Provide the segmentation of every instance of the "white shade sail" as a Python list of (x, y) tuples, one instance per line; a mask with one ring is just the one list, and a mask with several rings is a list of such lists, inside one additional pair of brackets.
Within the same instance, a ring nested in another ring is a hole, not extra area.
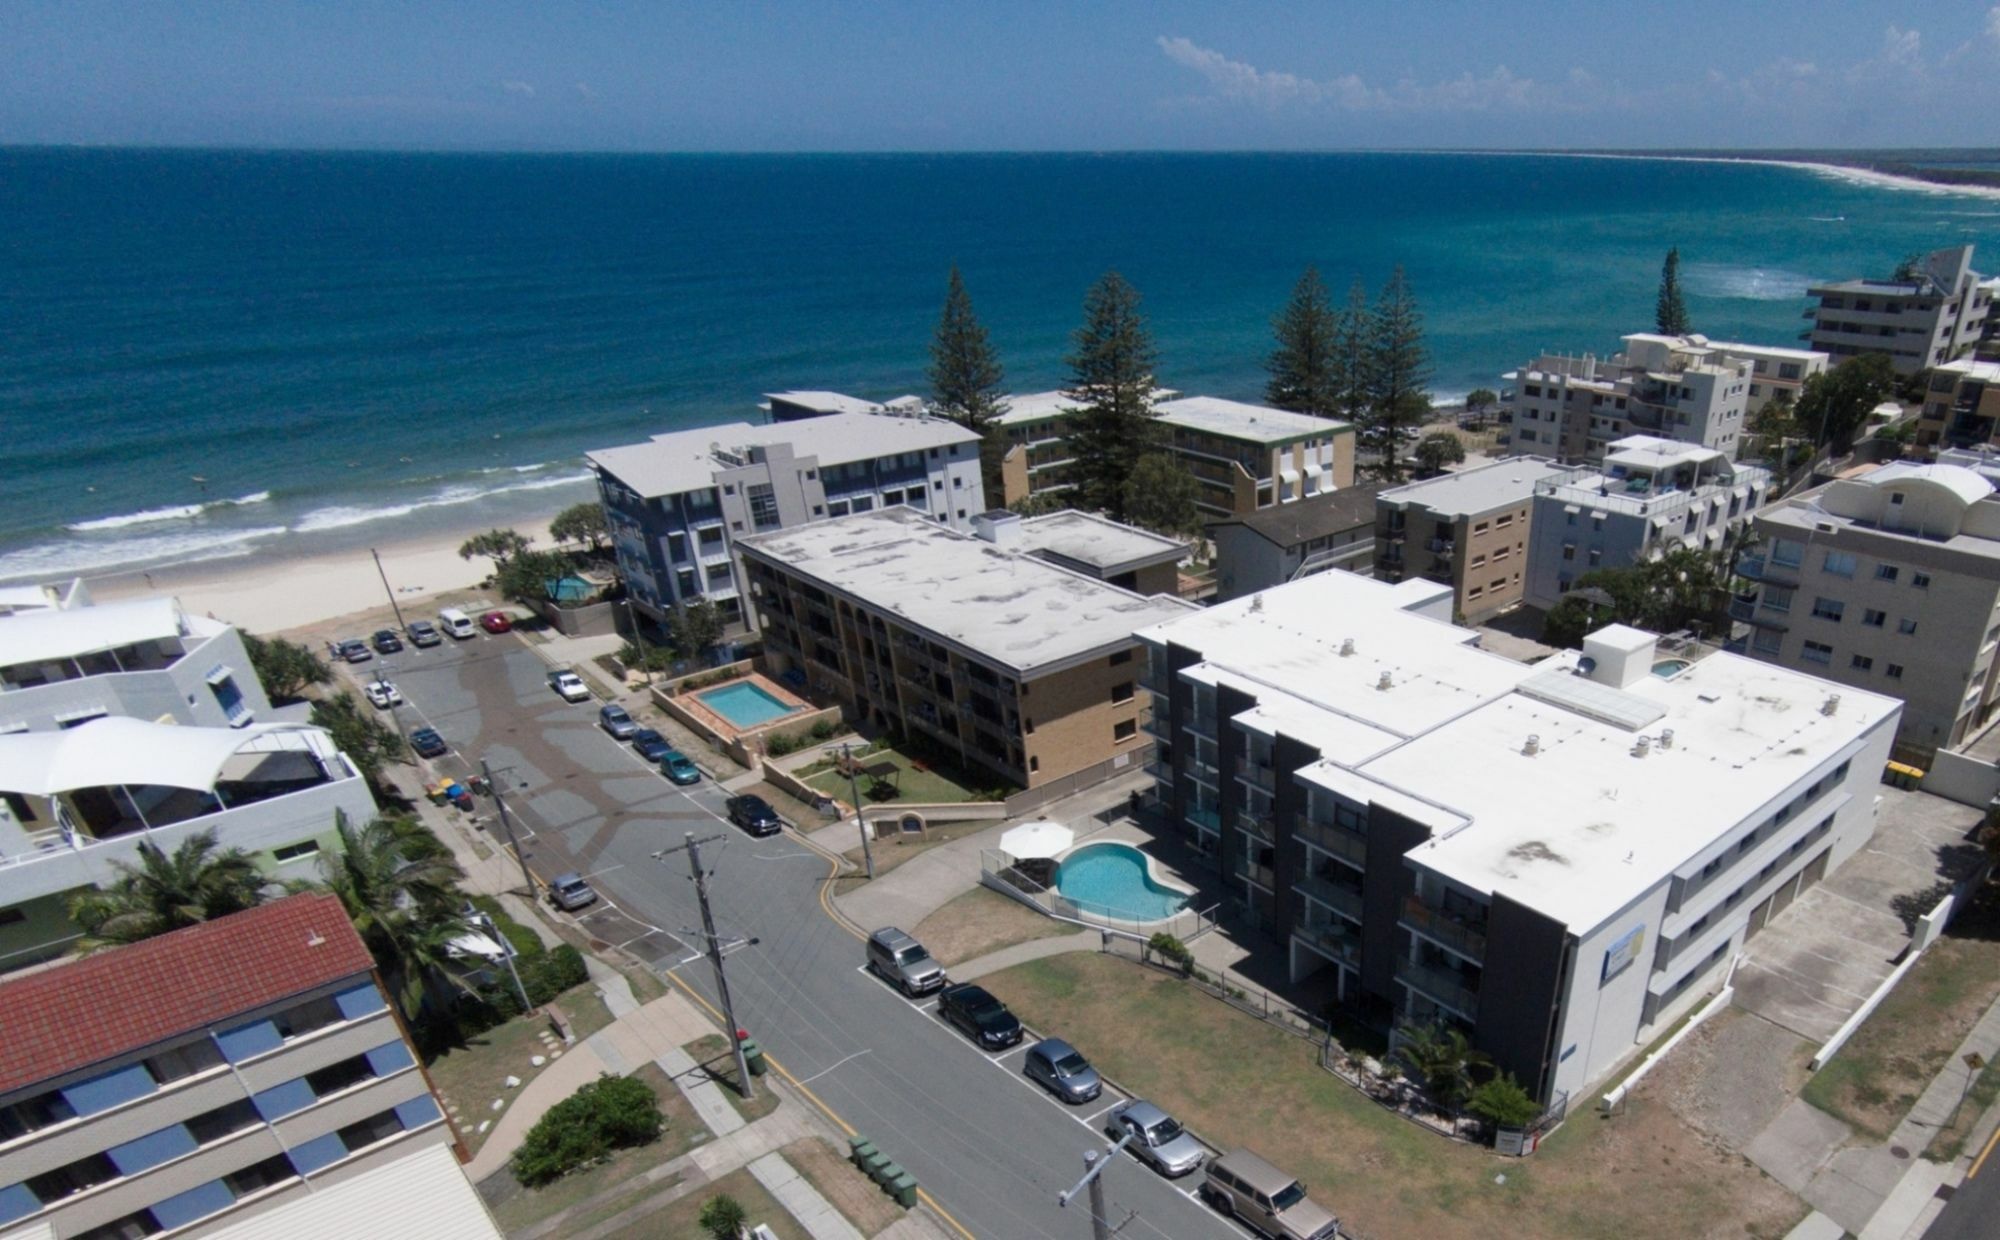
[(1000, 849), (1018, 860), (1052, 858), (1067, 850), (1074, 844), (1074, 832), (1070, 829), (1052, 821), (1036, 821), (1013, 828), (1003, 834), (1000, 840)]
[(162, 786), (204, 791), (212, 790), (226, 761), (243, 749), (272, 749), (271, 744), (255, 745), (257, 739), (281, 733), (323, 734), (322, 730), (307, 724), (265, 723), (238, 729), (179, 726), (121, 717), (105, 717), (62, 731), (0, 735), (0, 791), (44, 797), (77, 789), (112, 786)]
[(28, 665), (73, 658), (181, 635), (181, 612), (172, 598), (152, 598), (67, 610), (45, 609), (0, 618), (0, 666)]

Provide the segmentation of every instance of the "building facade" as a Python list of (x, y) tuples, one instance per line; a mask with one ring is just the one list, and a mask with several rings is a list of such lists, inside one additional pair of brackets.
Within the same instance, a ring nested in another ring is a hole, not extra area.
[(1733, 355), (1699, 337), (1667, 337), (1637, 334), (1624, 337), (1626, 352), (1604, 359), (1547, 354), (1503, 377), (1508, 385), (1501, 391), (1502, 419), (1512, 426), (1505, 441), (1514, 451), (1551, 456), (1568, 463), (1597, 462), (1614, 442), (1638, 433), (1711, 448), (1733, 458), (1741, 445), (1757, 372), (1755, 357)]
[(1807, 313), (1814, 325), (1802, 337), (1838, 362), (1867, 353), (1888, 354), (1898, 375), (1911, 375), (1955, 359), (1974, 348), (1983, 335), (1995, 292), (2000, 290), (2000, 280), (1986, 279), (1971, 268), (1974, 250), (1970, 245), (1935, 250), (1891, 280), (1857, 279), (1810, 287), (1809, 293), (1818, 303)]
[(1731, 534), (1744, 528), (1773, 491), (1770, 471), (1730, 460), (1723, 452), (1648, 436), (1632, 436), (1611, 445), (1600, 466), (1579, 467), (1545, 477), (1536, 484), (1523, 601), (1542, 610), (1555, 606), (1581, 576), (1595, 568), (1626, 568), (1682, 547), (1724, 554)]
[(1690, 663), (1658, 661), (1654, 635), (1614, 626), (1533, 667), (1478, 650), (1476, 634), (1433, 617), (1449, 594), (1432, 582), (1385, 583), (1329, 572), (1142, 631), (1155, 698), (1160, 808), (1191, 845), (1209, 854), (1243, 909), (1284, 943), (1290, 976), (1391, 1030), (1392, 1042), (1438, 1024), (1457, 1028), (1544, 1104), (1589, 1088), (1639, 1051), (1719, 982), (1730, 957), (1793, 899), (1862, 846), (1873, 832), (1873, 791), (1900, 714), (1897, 701), (1723, 653)]
[(2000, 443), (2000, 362), (1963, 358), (1934, 367), (1928, 380), (1926, 398), (1918, 421), (1915, 441), (1918, 448), (1977, 448)]
[[(1080, 574), (1140, 595), (1179, 595), (1178, 565), (1191, 553), (1188, 544), (1092, 513), (1067, 510), (1018, 521), (1018, 538), (1012, 543), (1028, 554)], [(1007, 525), (1007, 516), (989, 513), (975, 522), (975, 530), (986, 536), (997, 525)]]
[(1453, 614), (1474, 625), (1518, 605), (1522, 599), (1536, 484), (1565, 470), (1547, 457), (1516, 456), (1381, 492), (1375, 506), (1375, 576), (1390, 583), (1416, 577), (1451, 586)]
[[(621, 570), (636, 607), (658, 621), (673, 608), (697, 598), (709, 599), (728, 622), (745, 619), (735, 540), (750, 534), (790, 528), (813, 521), (892, 507), (908, 508), (953, 529), (970, 529), (971, 518), (986, 509), (976, 434), (946, 420), (898, 412), (836, 412), (804, 415), (763, 427), (737, 423), (664, 434), (642, 444), (588, 452)], [(774, 413), (784, 396), (829, 395), (792, 393), (772, 397)]]
[(996, 419), (997, 433), (1004, 437), (1005, 446), (1001, 464), (1002, 495), (994, 498), (1007, 507), (1015, 506), (1031, 496), (1066, 490), (1072, 485), (1067, 473), (1073, 459), (1067, 446), (1067, 419), (1075, 413), (1075, 399), (1063, 391), (1049, 391), (1008, 397), (1008, 410)]
[(56, 1235), (86, 1237), (201, 1236), (302, 1197), (318, 1187), (353, 1180), (428, 1147), (458, 1144), (416, 1055), (374, 972), (374, 962), (335, 897), (308, 893), (0, 983), (0, 1009), (8, 1013), (9, 1036), (0, 1052), (0, 1224), (48, 1224)]
[[(1736, 617), (1752, 626), (1744, 651), (1753, 658), (1904, 700), (1901, 743), (1920, 752), (1958, 745), (2000, 710), (1994, 654), (2000, 643), (2000, 503), (1991, 480), (1970, 464), (1921, 465), (1896, 461), (1853, 479), (1839, 480), (1756, 514), (1756, 553), (1739, 561), (1738, 572), (1757, 585), (1733, 604)], [(1977, 463), (1978, 455), (1946, 453), (1948, 458)]]
[(1025, 550), (1018, 517), (1000, 512), (981, 522), (983, 536), (963, 534), (904, 509), (890, 509), (745, 539), (741, 547), (767, 656), (779, 673), (798, 670), (817, 695), (838, 701), (851, 720), (921, 738), (1021, 789), (1107, 776), (1141, 758), (1149, 740), (1139, 729), (1145, 703), (1133, 631), (1191, 608), (1170, 596), (1141, 596), (1058, 566)]
[(1226, 601), (1320, 572), (1338, 569), (1368, 575), (1373, 569), (1376, 544), (1376, 497), (1383, 489), (1378, 483), (1331, 490), (1292, 504), (1270, 507), (1248, 515), (1215, 522), (1207, 528), (1216, 549), (1217, 601)]

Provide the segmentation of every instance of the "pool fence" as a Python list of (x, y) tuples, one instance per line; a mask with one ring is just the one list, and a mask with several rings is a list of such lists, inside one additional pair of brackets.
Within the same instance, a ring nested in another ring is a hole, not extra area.
[(1186, 944), (1216, 928), (1219, 905), (1206, 909), (1184, 908), (1166, 918), (1140, 918), (1083, 906), (1025, 872), (1019, 860), (999, 848), (981, 849), (981, 884), (1057, 919), (1086, 927), (1112, 931), (1121, 937), (1143, 944), (1154, 934), (1168, 933)]

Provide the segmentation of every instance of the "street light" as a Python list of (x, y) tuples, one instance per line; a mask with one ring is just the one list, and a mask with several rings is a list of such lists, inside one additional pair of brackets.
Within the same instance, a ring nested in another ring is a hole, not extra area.
[(490, 931), (501, 950), (509, 972), (523, 1006), (524, 1014), (531, 1014), (535, 1009), (518, 974), (514, 962), (514, 952), (510, 942), (502, 935), (491, 917), (468, 901), (461, 915), (469, 923), (483, 926)]

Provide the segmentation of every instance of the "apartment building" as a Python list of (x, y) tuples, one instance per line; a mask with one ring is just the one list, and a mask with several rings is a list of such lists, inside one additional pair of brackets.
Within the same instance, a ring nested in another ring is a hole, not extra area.
[(1033, 495), (1066, 489), (1071, 485), (1067, 472), (1073, 460), (1067, 446), (1067, 419), (1076, 412), (1076, 399), (1062, 390), (1009, 396), (1007, 410), (994, 421), (1005, 443), (1001, 464), (1002, 495), (996, 498), (1005, 506), (1014, 506)]
[[(585, 455), (594, 470), (621, 570), (636, 607), (657, 621), (681, 603), (704, 597), (731, 623), (744, 619), (735, 541), (744, 536), (887, 507), (905, 507), (952, 528), (969, 529), (972, 517), (986, 510), (976, 434), (954, 423), (916, 413), (839, 411), (805, 416), (764, 426), (736, 423), (662, 434), (642, 444), (598, 450)], [(774, 414), (789, 396), (815, 395), (793, 393), (772, 396)]]
[(1741, 444), (1757, 359), (1730, 355), (1699, 337), (1667, 337), (1634, 333), (1623, 338), (1627, 351), (1610, 357), (1547, 355), (1503, 376), (1502, 419), (1512, 424), (1508, 445), (1517, 452), (1549, 455), (1568, 463), (1599, 461), (1612, 443), (1633, 434), (1647, 434), (1710, 448), (1734, 458)]
[[(1000, 511), (975, 519), (975, 530), (1071, 571), (1140, 595), (1179, 595), (1178, 565), (1191, 553), (1188, 544), (1093, 513), (1069, 510), (1026, 519)], [(1018, 533), (1005, 532), (1011, 525)]]
[(1128, 766), (1146, 749), (1134, 630), (1192, 609), (1174, 597), (1143, 596), (1058, 566), (1027, 551), (1018, 517), (1001, 512), (979, 522), (980, 535), (961, 533), (902, 507), (747, 538), (740, 544), (767, 656), (780, 673), (798, 668), (816, 693), (838, 701), (853, 720), (926, 738), (971, 765), (1029, 790), (1067, 779), (1081, 784)]
[(1543, 1103), (1588, 1089), (1667, 1028), (1719, 981), (1731, 956), (1794, 898), (1861, 847), (1873, 832), (1873, 792), (1901, 712), (1898, 701), (1724, 653), (1691, 662), (1659, 659), (1654, 635), (1616, 626), (1532, 667), (1477, 648), (1477, 634), (1435, 617), (1450, 597), (1442, 585), (1325, 573), (1143, 630), (1155, 710), (1159, 802), (1190, 844), (1210, 855), (1244, 908), (1283, 942), (1289, 974), (1402, 1036), (1437, 1023), (1458, 1028)]
[(1626, 568), (1681, 547), (1722, 553), (1731, 534), (1743, 528), (1772, 493), (1773, 481), (1768, 469), (1734, 462), (1723, 452), (1651, 436), (1630, 436), (1611, 445), (1600, 465), (1571, 468), (1536, 481), (1523, 601), (1540, 609), (1552, 608), (1582, 575), (1596, 568)]
[(766, 394), (760, 407), (775, 422), (786, 422), (839, 414), (891, 414), (914, 416), (925, 413), (925, 402), (917, 396), (906, 395), (884, 402), (877, 402), (836, 392), (820, 390), (797, 390)]
[(1865, 353), (1887, 353), (1897, 374), (1911, 375), (1955, 359), (1974, 348), (1983, 335), (1995, 293), (2000, 290), (2000, 279), (1986, 279), (1971, 268), (1974, 247), (1969, 245), (1936, 250), (1890, 280), (1856, 279), (1809, 287), (1809, 294), (1818, 303), (1805, 314), (1814, 324), (1802, 337), (1838, 362)]
[(1207, 529), (1216, 549), (1217, 600), (1226, 601), (1319, 572), (1337, 569), (1368, 575), (1373, 569), (1376, 543), (1376, 498), (1383, 490), (1378, 483), (1325, 492), (1291, 504), (1276, 506), (1211, 524)]
[(1547, 457), (1523, 455), (1483, 464), (1379, 493), (1374, 509), (1375, 577), (1392, 583), (1417, 576), (1452, 587), (1452, 613), (1474, 625), (1521, 603), (1536, 485), (1567, 471)]
[(0, 734), (61, 730), (111, 715), (212, 728), (244, 727), (272, 710), (239, 635), (228, 624), (187, 613), (175, 599), (161, 597), (94, 605), (81, 582), (44, 592), (46, 606), (22, 606), (0, 615)]
[(1694, 364), (1750, 364), (1750, 380), (1745, 403), (1745, 415), (1754, 415), (1776, 398), (1795, 404), (1808, 378), (1825, 372), (1832, 362), (1828, 354), (1817, 351), (1725, 341), (1714, 341), (1701, 334), (1674, 336), (1649, 333), (1635, 333), (1623, 336), (1626, 364), (1650, 372), (1670, 374)]
[[(0, 982), (0, 1010), (7, 1013), (8, 1036), (0, 1046), (0, 1225), (46, 1226), (54, 1235), (82, 1237), (204, 1236), (341, 1183), (357, 1183), (428, 1148), (458, 1143), (374, 970), (374, 961), (334, 896), (307, 894)], [(433, 1217), (434, 1202), (410, 1201), (405, 1220)], [(488, 1218), (483, 1231), (452, 1228), (453, 1234), (498, 1235)]]
[(337, 848), (336, 817), (362, 824), (375, 816), (376, 807), (366, 782), (325, 730), (305, 724), (257, 723), (234, 729), (113, 716), (92, 719), (61, 729), (0, 734), (0, 972), (65, 953), (80, 932), (68, 915), (69, 897), (84, 889), (116, 881), (119, 864), (137, 865), (142, 843), (170, 854), (192, 834), (212, 829), (220, 845), (250, 851), (274, 878), (317, 878), (316, 859), (323, 848)]
[(1918, 419), (1915, 442), (1919, 448), (1977, 448), (2000, 443), (2000, 361), (1963, 358), (1934, 367), (1929, 377), (1925, 401)]
[(1742, 557), (1737, 570), (1757, 585), (1731, 605), (1734, 616), (1752, 626), (1744, 651), (1753, 658), (1904, 700), (1900, 742), (1919, 753), (1960, 744), (2000, 709), (1994, 653), (2000, 642), (2000, 509), (1988, 456), (1947, 452), (1935, 466), (1896, 461), (1854, 478), (1835, 481), (1756, 514), (1757, 555)]

